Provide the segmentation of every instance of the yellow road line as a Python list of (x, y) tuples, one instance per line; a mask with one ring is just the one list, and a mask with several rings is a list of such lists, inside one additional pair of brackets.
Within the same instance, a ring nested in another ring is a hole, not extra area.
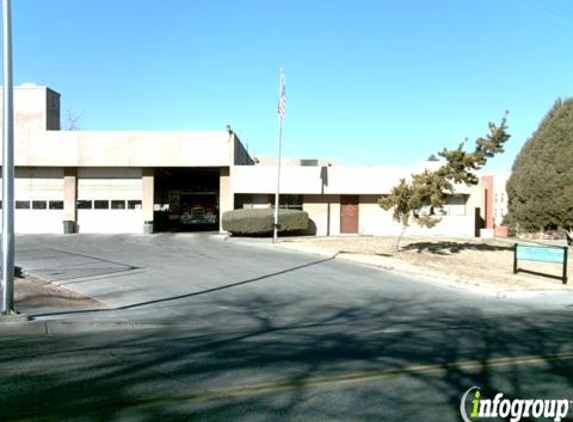
[(218, 389), (207, 390), (202, 393), (195, 392), (179, 396), (182, 400), (194, 402), (203, 402), (228, 398), (237, 398), (268, 393), (275, 393), (302, 388), (313, 388), (333, 385), (360, 384), (405, 375), (446, 372), (448, 369), (467, 370), (485, 367), (501, 367), (515, 365), (540, 364), (555, 361), (573, 360), (573, 352), (557, 354), (545, 355), (534, 355), (510, 357), (502, 357), (483, 360), (468, 360), (442, 364), (416, 365), (400, 368), (375, 371), (365, 371), (292, 380), (254, 384), (249, 384)]
[[(217, 389), (196, 390), (185, 393), (160, 395), (130, 400), (129, 398), (119, 402), (85, 404), (78, 408), (74, 406), (57, 410), (52, 410), (57, 416), (97, 414), (108, 409), (115, 409), (119, 412), (127, 410), (142, 410), (189, 403), (204, 403), (212, 401), (247, 397), (265, 394), (278, 393), (300, 389), (368, 383), (395, 377), (446, 372), (451, 369), (462, 370), (468, 370), (486, 367), (502, 367), (514, 365), (534, 365), (557, 361), (573, 360), (573, 352), (555, 354), (502, 357), (480, 360), (476, 359), (459, 361), (441, 364), (415, 365), (399, 368), (374, 371), (364, 371), (291, 380), (241, 385)], [(29, 414), (10, 420), (23, 422), (28, 421), (35, 421), (38, 416), (36, 409), (34, 418)]]

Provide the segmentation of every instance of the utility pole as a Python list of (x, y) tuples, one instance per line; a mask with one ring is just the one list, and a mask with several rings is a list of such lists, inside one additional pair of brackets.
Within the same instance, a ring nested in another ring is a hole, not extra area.
[(3, 59), (4, 67), (3, 102), (3, 141), (2, 150), (3, 154), (2, 169), (2, 242), (1, 246), (2, 256), (2, 304), (1, 311), (3, 315), (14, 314), (14, 183), (14, 126), (13, 103), (12, 58), (11, 23), (11, 9), (10, 0), (3, 0), (3, 41), (4, 55)]

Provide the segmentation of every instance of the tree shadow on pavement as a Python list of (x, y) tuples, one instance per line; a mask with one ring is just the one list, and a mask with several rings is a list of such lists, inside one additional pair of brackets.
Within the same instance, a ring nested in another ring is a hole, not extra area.
[(212, 323), (208, 326), (176, 325), (150, 330), (33, 337), (16, 337), (4, 340), (0, 369), (0, 420), (5, 421), (117, 421), (121, 420), (290, 421), (322, 420), (343, 421), (459, 421), (460, 396), (472, 386), (480, 387), (484, 398), (501, 391), (509, 398), (561, 398), (573, 385), (572, 329), (569, 314), (564, 312), (538, 313), (532, 318), (526, 308), (492, 314), (481, 311), (478, 303), (461, 310), (447, 301), (412, 300), (406, 297), (390, 298), (374, 294), (363, 302), (340, 301), (327, 306), (311, 297), (292, 299), (260, 292), (249, 297), (229, 295), (203, 298), (212, 301), (211, 310), (200, 316)]
[(430, 241), (426, 242), (420, 242), (412, 243), (402, 247), (402, 250), (407, 250), (416, 251), (420, 253), (428, 252), (434, 254), (443, 255), (459, 253), (466, 250), (481, 251), (509, 251), (513, 249), (511, 246), (505, 246), (493, 245), (485, 243), (481, 243), (465, 242), (465, 243), (446, 241), (439, 241), (433, 242)]
[(90, 313), (105, 312), (121, 310), (128, 310), (145, 306), (163, 304), (176, 301), (219, 292), (257, 282), (265, 281), (273, 278), (279, 276), (328, 262), (334, 260), (338, 253), (330, 257), (313, 261), (271, 273), (243, 280), (233, 283), (193, 292), (181, 295), (171, 296), (164, 298), (130, 304), (113, 308), (94, 308), (82, 310), (69, 310), (58, 312), (53, 312), (38, 314), (34, 314), (33, 317), (57, 316), (68, 315), (75, 315), (83, 313)]

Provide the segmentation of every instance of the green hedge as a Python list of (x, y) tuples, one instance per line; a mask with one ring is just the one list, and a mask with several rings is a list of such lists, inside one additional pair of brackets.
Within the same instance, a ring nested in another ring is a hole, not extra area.
[[(274, 209), (242, 209), (224, 212), (222, 218), (222, 228), (226, 231), (232, 234), (243, 235), (254, 235), (267, 234), (273, 232), (274, 213)], [(279, 232), (289, 232), (306, 230), (308, 225), (309, 218), (306, 212), (298, 210), (293, 210), (279, 209)]]

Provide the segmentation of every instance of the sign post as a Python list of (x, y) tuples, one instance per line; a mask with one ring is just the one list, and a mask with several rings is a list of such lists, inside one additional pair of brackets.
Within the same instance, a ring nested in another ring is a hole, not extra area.
[[(520, 271), (527, 272), (533, 272), (528, 270), (518, 268), (518, 260), (535, 261), (562, 264), (562, 276), (557, 278), (561, 279), (563, 284), (567, 284), (568, 278), (567, 274), (568, 254), (568, 246), (563, 247), (545, 246), (544, 247), (519, 245), (515, 242), (514, 246), (514, 250), (513, 273), (515, 274)], [(546, 274), (545, 275), (549, 277), (557, 277)]]

